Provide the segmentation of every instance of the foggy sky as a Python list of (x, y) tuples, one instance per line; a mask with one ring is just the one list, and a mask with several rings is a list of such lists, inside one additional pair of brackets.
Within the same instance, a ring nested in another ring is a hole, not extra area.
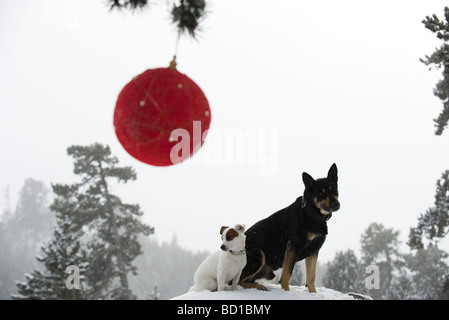
[[(209, 14), (202, 24), (198, 41), (182, 37), (178, 51), (178, 70), (192, 78), (204, 91), (210, 103), (212, 116), (211, 131), (202, 149), (188, 162), (168, 168), (151, 167), (130, 157), (116, 139), (112, 124), (115, 102), (122, 87), (135, 76), (150, 68), (167, 66), (173, 55), (177, 33), (164, 0), (141, 12), (110, 12), (104, 2), (87, 0), (0, 1), (0, 189), (9, 186), (14, 206), (20, 188), (27, 176), (49, 183), (74, 183), (78, 178), (72, 173), (73, 163), (66, 153), (66, 147), (75, 144), (87, 145), (96, 142), (108, 144), (122, 164), (136, 168), (138, 179), (125, 185), (114, 185), (113, 191), (129, 203), (139, 203), (145, 213), (144, 220), (156, 229), (155, 238), (168, 242), (175, 233), (181, 246), (195, 250), (215, 250), (220, 246), (219, 230), (222, 225), (252, 224), (291, 203), (304, 192), (300, 174), (305, 171), (317, 178), (325, 176), (332, 162), (338, 165), (341, 208), (329, 222), (329, 236), (319, 255), (325, 260), (331, 259), (336, 251), (351, 248), (358, 252), (361, 232), (373, 221), (401, 231), (400, 240), (406, 242), (409, 228), (416, 225), (418, 215), (433, 205), (436, 181), (449, 166), (449, 132), (435, 137), (433, 122), (443, 106), (432, 90), (441, 75), (441, 71), (431, 71), (418, 60), (441, 45), (421, 22), (426, 15), (436, 14), (442, 18), (445, 1), (297, 1), (208, 1)], [(237, 139), (243, 135), (255, 143), (245, 145), (243, 157)], [(6, 206), (2, 198), (1, 213)]]

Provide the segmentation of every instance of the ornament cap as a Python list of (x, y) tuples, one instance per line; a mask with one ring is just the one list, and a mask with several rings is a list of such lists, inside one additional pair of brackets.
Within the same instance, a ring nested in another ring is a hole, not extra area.
[(176, 60), (176, 56), (175, 54), (172, 60), (169, 65), (169, 68), (176, 70), (177, 70), (176, 68), (177, 64)]

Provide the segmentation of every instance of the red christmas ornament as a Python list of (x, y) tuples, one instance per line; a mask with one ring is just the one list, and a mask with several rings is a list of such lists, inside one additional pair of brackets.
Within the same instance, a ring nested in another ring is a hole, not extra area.
[[(175, 58), (168, 68), (149, 69), (134, 78), (123, 88), (118, 97), (114, 114), (114, 127), (118, 139), (126, 151), (135, 158), (145, 163), (156, 166), (169, 166), (182, 161), (193, 155), (201, 146), (204, 138), (204, 131), (209, 129), (211, 118), (210, 108), (206, 97), (197, 84), (185, 75), (177, 71)], [(183, 148), (176, 144), (183, 144)], [(186, 143), (189, 148), (185, 148)]]

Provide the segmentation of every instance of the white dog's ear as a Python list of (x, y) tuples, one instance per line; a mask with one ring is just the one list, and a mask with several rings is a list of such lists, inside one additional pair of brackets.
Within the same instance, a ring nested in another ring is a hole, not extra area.
[(234, 228), (239, 232), (242, 233), (246, 232), (245, 231), (245, 225), (243, 224), (237, 224), (237, 226), (236, 224)]
[(222, 235), (223, 231), (228, 228), (230, 227), (226, 226), (222, 226), (220, 230), (220, 235)]

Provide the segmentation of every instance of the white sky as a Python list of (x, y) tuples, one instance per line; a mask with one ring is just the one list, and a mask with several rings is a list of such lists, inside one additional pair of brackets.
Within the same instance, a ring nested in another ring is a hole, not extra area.
[[(243, 223), (248, 226), (293, 202), (304, 191), (300, 175), (304, 170), (316, 178), (325, 176), (332, 162), (338, 165), (341, 208), (329, 222), (329, 235), (321, 253), (322, 261), (332, 259), (338, 250), (354, 249), (358, 254), (360, 234), (373, 221), (401, 231), (401, 241), (406, 242), (409, 228), (416, 225), (418, 215), (433, 205), (436, 181), (449, 166), (449, 133), (435, 137), (433, 121), (442, 109), (442, 104), (431, 92), (442, 73), (428, 70), (418, 59), (432, 53), (439, 43), (420, 21), (433, 12), (442, 17), (446, 1), (292, 1), (208, 1), (210, 13), (202, 25), (198, 42), (183, 36), (178, 48), (178, 70), (195, 80), (208, 97), (212, 113), (211, 132), (203, 148), (187, 163), (167, 168), (152, 167), (139, 162), (127, 154), (116, 139), (112, 124), (115, 102), (122, 87), (134, 76), (149, 68), (168, 66), (174, 52), (176, 33), (165, 1), (159, 1), (141, 13), (109, 12), (103, 0), (0, 0), (0, 189), (10, 187), (14, 205), (24, 180), (29, 176), (49, 183), (71, 183), (75, 181), (72, 159), (67, 156), (66, 149), (69, 145), (99, 142), (109, 145), (122, 164), (134, 166), (139, 179), (114, 189), (126, 202), (139, 203), (145, 213), (144, 220), (156, 228), (155, 238), (167, 242), (176, 234), (181, 246), (195, 250), (217, 250), (220, 244), (219, 226)], [(253, 144), (247, 144), (242, 164), (238, 162), (238, 144), (232, 142), (232, 135), (243, 130), (254, 137)]]

